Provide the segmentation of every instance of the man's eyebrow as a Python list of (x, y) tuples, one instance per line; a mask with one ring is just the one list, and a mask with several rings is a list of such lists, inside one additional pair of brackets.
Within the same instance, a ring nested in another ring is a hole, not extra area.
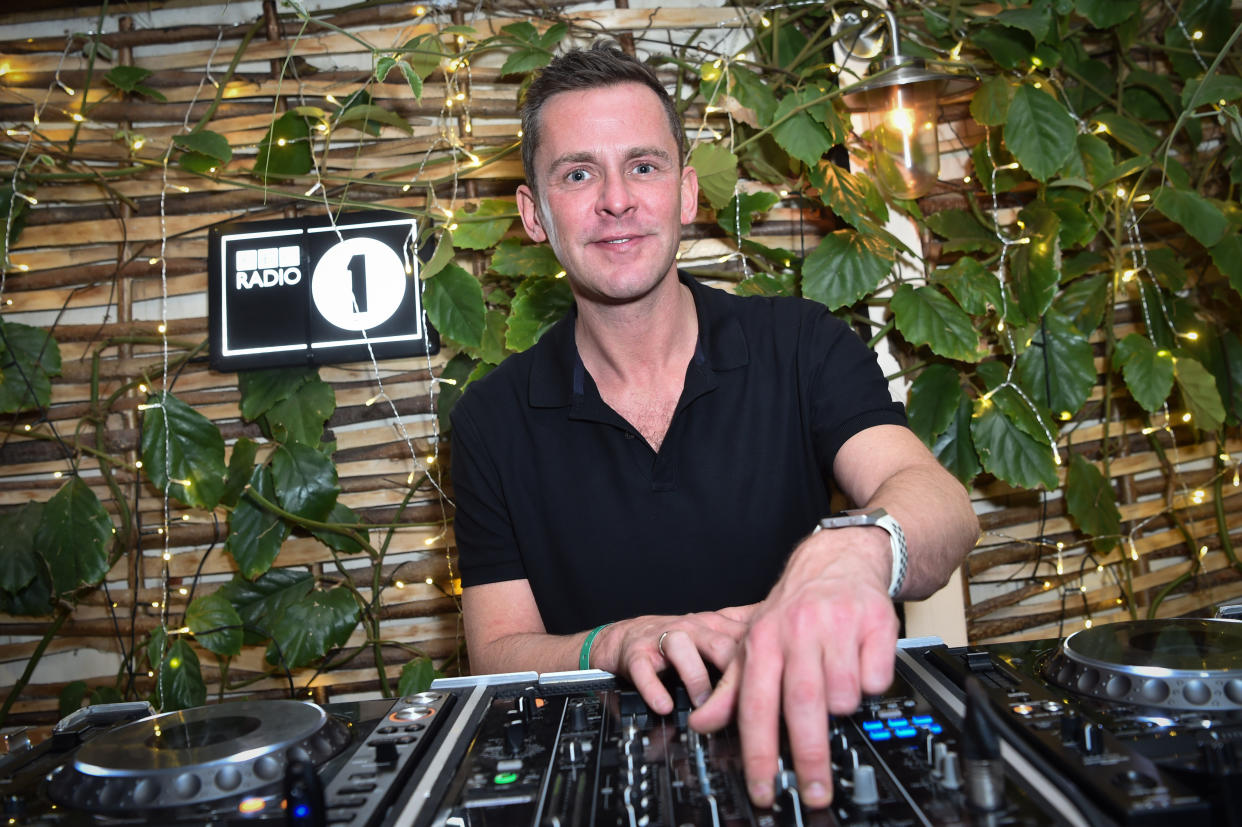
[[(588, 151), (567, 152), (552, 161), (550, 169), (554, 170), (566, 166), (581, 163), (597, 163), (597, 157), (595, 153)], [(650, 147), (637, 146), (626, 150), (626, 160), (644, 157), (652, 157), (657, 158), (667, 163), (671, 163), (673, 159), (671, 154), (662, 148), (654, 146)]]

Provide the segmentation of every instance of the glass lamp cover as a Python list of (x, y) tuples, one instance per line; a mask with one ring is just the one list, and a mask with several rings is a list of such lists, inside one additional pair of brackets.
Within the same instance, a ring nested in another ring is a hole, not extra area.
[(877, 182), (890, 196), (900, 199), (912, 199), (927, 194), (935, 184), (939, 170), (939, 145), (937, 127), (939, 81), (924, 81), (916, 83), (896, 84), (865, 91), (866, 101), (865, 115), (867, 136), (871, 142), (874, 172)]

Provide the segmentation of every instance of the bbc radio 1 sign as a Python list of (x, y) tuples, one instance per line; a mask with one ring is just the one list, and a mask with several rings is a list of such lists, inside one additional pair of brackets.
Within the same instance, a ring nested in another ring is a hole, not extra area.
[(390, 211), (339, 215), (334, 223), (326, 217), (228, 224), (210, 230), (209, 269), (209, 298), (211, 366), (224, 371), (261, 367), (318, 364), (420, 355), (438, 351), (438, 336), (426, 324), (421, 303), (416, 220)]

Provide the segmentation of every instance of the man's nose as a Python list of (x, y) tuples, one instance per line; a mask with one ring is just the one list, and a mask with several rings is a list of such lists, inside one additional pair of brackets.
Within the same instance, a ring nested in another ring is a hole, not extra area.
[(597, 209), (614, 217), (620, 217), (635, 207), (635, 200), (630, 181), (624, 173), (610, 173), (605, 176)]

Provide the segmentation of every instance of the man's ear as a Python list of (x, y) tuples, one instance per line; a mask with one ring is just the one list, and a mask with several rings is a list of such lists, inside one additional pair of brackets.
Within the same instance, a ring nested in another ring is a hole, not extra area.
[(548, 236), (542, 225), (539, 211), (535, 196), (527, 184), (521, 184), (516, 191), (516, 203), (526, 232), (533, 242), (540, 243), (546, 241)]
[(698, 209), (698, 194), (699, 190), (696, 170), (687, 163), (682, 169), (681, 180), (681, 203), (680, 220), (683, 225), (688, 225), (694, 222)]

